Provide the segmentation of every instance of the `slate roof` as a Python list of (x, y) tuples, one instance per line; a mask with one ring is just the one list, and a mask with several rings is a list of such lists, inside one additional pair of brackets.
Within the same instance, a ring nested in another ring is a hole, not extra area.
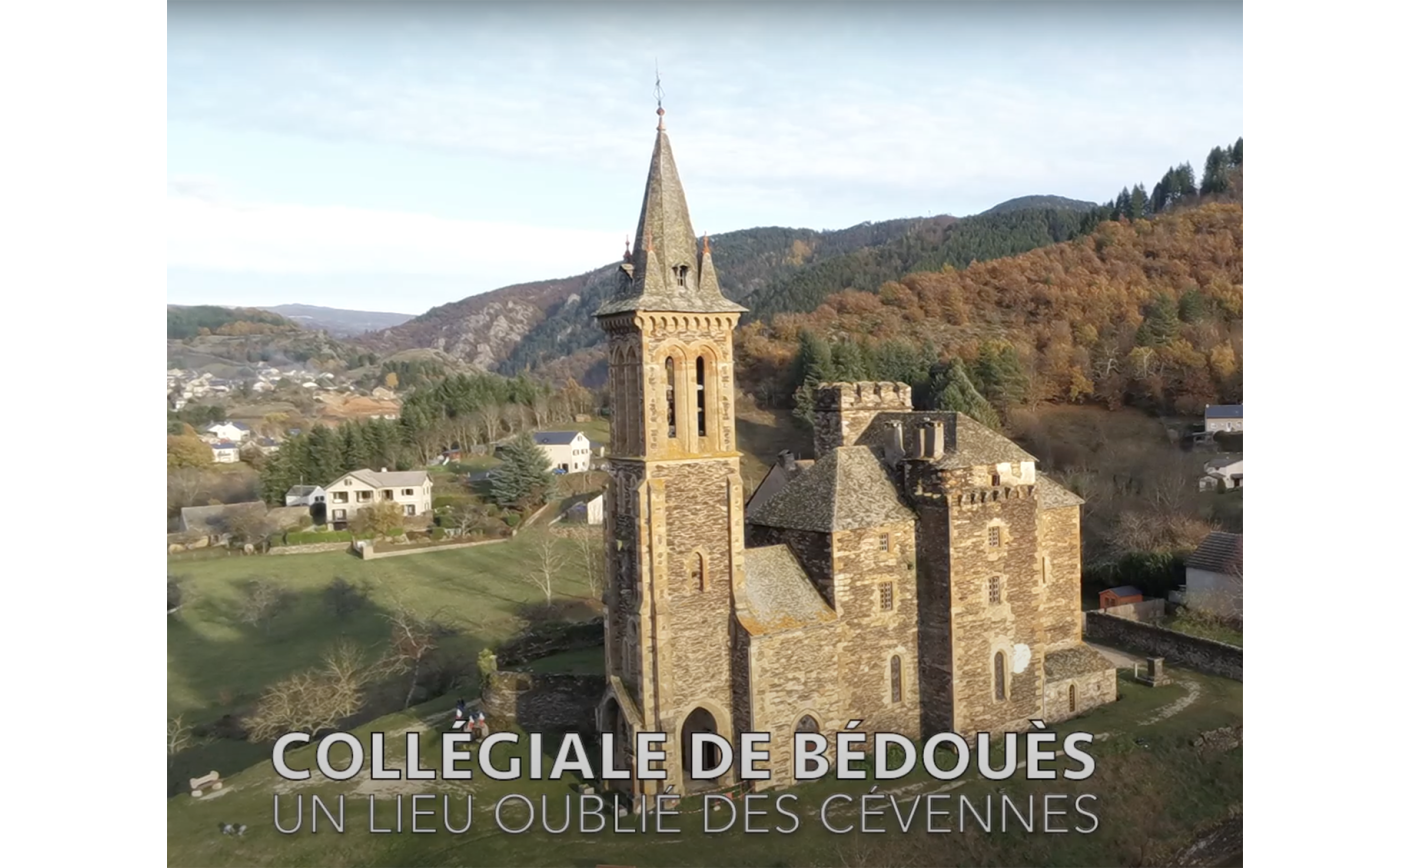
[(1070, 678), (1090, 673), (1114, 669), (1115, 665), (1099, 652), (1084, 644), (1075, 647), (1051, 652), (1046, 655), (1043, 662), (1046, 679), (1055, 680)]
[(884, 450), (888, 438), (887, 423), (897, 421), (908, 428), (928, 418), (943, 426), (945, 434), (945, 454), (935, 464), (944, 469), (954, 469), (993, 464), (1020, 462), (1036, 462), (1036, 458), (1022, 449), (1002, 435), (963, 414), (949, 411), (894, 411), (878, 413), (857, 440), (857, 444)]
[(1055, 482), (1046, 473), (1036, 472), (1036, 487), (1040, 508), (1045, 510), (1064, 507), (1079, 506), (1085, 503), (1084, 499)]
[(418, 487), (424, 484), (429, 476), (425, 470), (376, 472), (366, 469), (360, 469), (347, 474), (375, 488)]
[(812, 460), (795, 460), (792, 471), (786, 470), (782, 464), (777, 463), (773, 465), (745, 504), (746, 521), (751, 521), (765, 503), (782, 489), (786, 483), (813, 464)]
[(239, 444), (226, 440), (224, 440), (211, 444), (213, 449), (222, 450), (239, 450)]
[(237, 422), (224, 422), (222, 423), (213, 423), (206, 427), (205, 431), (211, 431), (216, 428), (220, 427), (229, 426), (235, 427), (237, 430), (246, 431), (250, 430), (249, 425), (245, 423)]
[(837, 616), (807, 577), (803, 569), (785, 544), (745, 549), (743, 585), (736, 598), (736, 615), (742, 627), (752, 636), (786, 631), (835, 621)]
[[(636, 235), (629, 261), (620, 266), (618, 290), (594, 314), (598, 317), (638, 310), (721, 313), (746, 311), (744, 307), (725, 298), (720, 291), (706, 241), (704, 254), (697, 253), (697, 237), (693, 230), (682, 186), (662, 119), (659, 125)], [(680, 264), (690, 267), (684, 286), (680, 286), (671, 270)]]
[(297, 485), (290, 488), (286, 494), (286, 497), (301, 497), (310, 495), (319, 490), (319, 486), (309, 485)]
[(1207, 405), (1205, 409), (1205, 419), (1242, 419), (1242, 404), (1238, 405)]
[(851, 446), (835, 449), (795, 476), (776, 494), (768, 499), (748, 521), (755, 525), (808, 531), (825, 532), (872, 527), (888, 523), (916, 520), (915, 514), (901, 502), (892, 479), (869, 447)]
[(1112, 593), (1119, 597), (1139, 596), (1143, 596), (1142, 592), (1139, 588), (1132, 586), (1120, 586), (1112, 588), (1105, 589), (1100, 593)]
[(535, 443), (539, 445), (569, 445), (579, 436), (580, 432), (576, 431), (551, 431), (549, 432), (537, 432), (532, 435)]
[(1185, 566), (1224, 575), (1242, 575), (1242, 535), (1216, 531), (1209, 534), (1185, 561)]

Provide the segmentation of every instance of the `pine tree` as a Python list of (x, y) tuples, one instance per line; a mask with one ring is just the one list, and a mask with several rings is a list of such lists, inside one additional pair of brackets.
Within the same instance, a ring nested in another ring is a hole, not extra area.
[(1126, 217), (1128, 220), (1131, 219), (1131, 195), (1130, 190), (1124, 187), (1115, 200), (1115, 210), (1117, 215)]
[(1198, 193), (1191, 165), (1187, 162), (1176, 167), (1174, 176), (1175, 186), (1175, 191), (1178, 195), (1179, 201), (1195, 197)]
[(1028, 383), (1016, 350), (1011, 344), (990, 341), (982, 345), (975, 369), (974, 382), (993, 405), (1001, 409), (1021, 403), (1026, 398)]
[(1230, 151), (1231, 162), (1234, 167), (1238, 168), (1242, 168), (1242, 138), (1240, 137), (1232, 147)]
[(866, 361), (860, 348), (854, 341), (844, 340), (832, 346), (831, 357), (833, 372), (836, 379), (845, 382), (867, 381), (870, 377)]
[(939, 391), (935, 409), (962, 413), (994, 430), (1001, 430), (1000, 416), (973, 384), (961, 359), (955, 359), (951, 364), (932, 373), (932, 380), (936, 385), (945, 384)]
[(1148, 215), (1148, 197), (1143, 184), (1139, 183), (1132, 188), (1130, 199), (1130, 219), (1145, 219)]
[(794, 367), (794, 381), (798, 384), (794, 391), (794, 416), (810, 428), (813, 423), (813, 406), (816, 387), (821, 383), (835, 379), (830, 344), (810, 332), (803, 332), (800, 336), (800, 344)]
[(1135, 337), (1137, 345), (1149, 347), (1165, 345), (1178, 334), (1180, 325), (1177, 303), (1172, 296), (1161, 293), (1146, 308), (1143, 321), (1138, 329)]
[(512, 439), (502, 447), (501, 455), (503, 463), (490, 474), (491, 497), (498, 505), (522, 508), (539, 501), (551, 488), (554, 481), (548, 456), (533, 440), (531, 435), (525, 432)]
[(307, 465), (303, 468), (307, 474), (306, 484), (325, 486), (331, 484), (343, 473), (344, 460), (340, 443), (326, 426), (318, 424), (310, 431), (307, 446)]
[(1150, 213), (1155, 214), (1162, 212), (1168, 205), (1170, 193), (1170, 179), (1174, 169), (1170, 169), (1153, 188), (1150, 200)]
[(1200, 185), (1200, 194), (1205, 195), (1218, 194), (1226, 191), (1228, 187), (1228, 173), (1231, 167), (1232, 160), (1228, 151), (1221, 147), (1214, 147), (1207, 157), (1203, 176)]

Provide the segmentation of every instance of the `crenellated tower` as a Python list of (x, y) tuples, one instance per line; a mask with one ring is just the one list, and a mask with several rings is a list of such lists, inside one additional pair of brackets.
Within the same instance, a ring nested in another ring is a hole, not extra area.
[(599, 726), (624, 738), (639, 730), (668, 733), (668, 781), (684, 792), (680, 747), (689, 731), (711, 731), (735, 740), (732, 698), (738, 673), (731, 657), (734, 589), (742, 579), (744, 546), (743, 487), (734, 433), (732, 333), (744, 308), (722, 296), (711, 258), (708, 236), (699, 248), (664, 125), (664, 109), (660, 115), (636, 237), (620, 268), (618, 289), (594, 314), (608, 336), (613, 481), (606, 499), (604, 522), (609, 572), (605, 595), (608, 692), (599, 711)]

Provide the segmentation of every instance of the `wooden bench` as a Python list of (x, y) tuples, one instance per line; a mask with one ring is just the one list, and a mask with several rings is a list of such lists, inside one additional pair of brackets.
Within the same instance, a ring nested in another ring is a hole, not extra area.
[(192, 797), (197, 798), (202, 796), (204, 790), (208, 789), (212, 791), (219, 790), (223, 787), (223, 782), (221, 781), (217, 772), (213, 771), (207, 775), (199, 778), (190, 779), (190, 785), (192, 792)]

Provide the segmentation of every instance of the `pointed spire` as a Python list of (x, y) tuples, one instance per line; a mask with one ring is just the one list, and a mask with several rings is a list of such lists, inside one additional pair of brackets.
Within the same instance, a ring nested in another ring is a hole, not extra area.
[(710, 245), (708, 232), (705, 232), (703, 238), (703, 252), (707, 257), (710, 253)]
[(658, 127), (639, 219), (630, 269), (623, 265), (624, 278), (617, 294), (598, 310), (600, 316), (632, 310), (651, 310), (693, 312), (734, 312), (746, 310), (722, 296), (712, 267), (702, 261), (696, 236), (692, 228), (685, 196), (664, 126), (664, 109), (660, 107), (658, 90)]
[(625, 249), (623, 259), (624, 262), (632, 262), (631, 240), (629, 235), (625, 239)]

